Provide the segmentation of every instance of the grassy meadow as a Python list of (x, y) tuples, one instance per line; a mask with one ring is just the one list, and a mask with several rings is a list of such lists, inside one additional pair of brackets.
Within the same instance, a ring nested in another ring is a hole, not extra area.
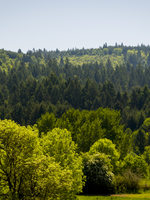
[(119, 195), (103, 196), (78, 196), (78, 200), (146, 200), (150, 199), (150, 193), (145, 193), (143, 194), (125, 194)]

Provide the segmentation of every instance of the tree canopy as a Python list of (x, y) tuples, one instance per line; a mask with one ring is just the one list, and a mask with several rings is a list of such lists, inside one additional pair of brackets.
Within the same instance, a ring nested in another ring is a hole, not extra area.
[[(52, 141), (45, 138), (40, 139), (38, 136), (38, 131), (33, 129), (30, 127), (25, 127), (21, 126), (10, 120), (0, 120), (0, 156), (0, 196), (4, 199), (21, 200), (28, 199), (34, 199), (38, 198), (43, 199), (67, 199), (75, 199), (75, 194), (82, 191), (82, 161), (80, 157), (75, 153), (75, 146), (68, 132), (59, 129), (53, 131), (57, 137)], [(55, 149), (55, 153), (51, 151), (49, 153), (49, 150)], [(62, 138), (60, 142), (58, 139), (59, 135)], [(61, 143), (65, 145), (63, 149)], [(51, 144), (46, 148), (45, 148), (47, 144)], [(50, 134), (44, 137), (50, 137)], [(68, 152), (68, 156), (64, 154)], [(73, 144), (70, 146), (71, 142)]]

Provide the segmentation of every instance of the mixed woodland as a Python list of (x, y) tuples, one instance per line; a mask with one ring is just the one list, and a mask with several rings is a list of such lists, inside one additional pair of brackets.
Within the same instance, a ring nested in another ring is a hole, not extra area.
[(103, 46), (96, 49), (69, 49), (66, 51), (47, 51), (46, 49), (30, 50), (24, 53), (19, 48), (18, 52), (7, 51), (0, 48), (0, 167), (0, 199), (10, 199), (14, 200), (37, 199), (45, 200), (50, 199), (67, 200), (76, 199), (76, 194), (105, 194), (131, 192), (149, 189), (147, 185), (141, 186), (141, 181), (150, 179), (150, 61), (150, 46), (146, 46), (142, 45), (134, 47), (121, 45), (109, 46), (105, 43)]

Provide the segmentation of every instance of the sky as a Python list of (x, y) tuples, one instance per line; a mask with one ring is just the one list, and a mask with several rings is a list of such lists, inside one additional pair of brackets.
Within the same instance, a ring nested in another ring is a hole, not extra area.
[(75, 48), (97, 48), (101, 46), (105, 43), (109, 45), (115, 45), (115, 43), (134, 46), (142, 44), (150, 45), (150, 0), (0, 0), (0, 49), (4, 48), (5, 50), (18, 51), (19, 48), (24, 52), (34, 49), (61, 50), (65, 50)]

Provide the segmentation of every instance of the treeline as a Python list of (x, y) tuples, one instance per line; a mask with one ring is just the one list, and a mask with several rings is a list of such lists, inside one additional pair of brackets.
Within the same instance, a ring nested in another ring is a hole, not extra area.
[[(122, 121), (125, 125), (133, 130), (137, 129), (142, 123), (144, 119), (150, 115), (149, 110), (150, 104), (149, 100), (150, 96), (150, 90), (148, 86), (140, 87), (134, 87), (129, 91), (118, 91), (115, 87), (112, 82), (99, 83), (89, 80), (88, 79), (84, 85), (76, 76), (75, 78), (66, 80), (62, 78), (51, 72), (50, 75), (39, 80), (27, 75), (28, 74), (13, 69), (8, 76), (3, 72), (0, 76), (0, 118), (3, 119), (7, 118), (12, 119), (19, 123), (23, 125), (28, 124), (34, 124), (39, 117), (46, 112), (52, 112), (56, 114), (56, 116), (61, 116), (64, 112), (70, 108), (93, 110), (97, 109), (100, 107), (108, 107), (113, 109), (120, 110), (122, 117)], [(26, 76), (26, 79), (22, 78), (22, 76)]]
[(76, 151), (81, 155), (83, 164), (83, 172), (86, 178), (83, 188), (83, 193), (92, 194), (105, 194), (114, 193), (137, 192), (142, 189), (146, 190), (150, 188), (148, 185), (141, 183), (141, 180), (149, 180), (150, 176), (150, 118), (146, 118), (142, 124), (137, 130), (133, 132), (128, 128), (121, 124), (121, 118), (120, 113), (121, 112), (106, 108), (100, 108), (94, 111), (89, 111), (85, 110), (81, 111), (74, 109), (70, 109), (59, 118), (58, 118), (52, 113), (47, 113), (41, 116), (41, 117), (37, 122), (35, 126), (39, 132), (39, 137), (47, 136), (47, 134), (56, 128), (68, 130), (71, 134), (72, 139), (77, 145)]
[(122, 123), (122, 119), (119, 111), (107, 108), (100, 108), (94, 111), (83, 110), (81, 111), (77, 109), (70, 109), (64, 113), (61, 117), (57, 117), (52, 113), (46, 113), (42, 115), (40, 119), (37, 120), (36, 125), (39, 131), (39, 138), (43, 134), (47, 134), (47, 132), (52, 130), (55, 128), (66, 129), (71, 132), (72, 137), (73, 141), (77, 144), (78, 147), (77, 152), (88, 152), (91, 146), (97, 141), (102, 138), (106, 138), (110, 140), (115, 144), (117, 149), (120, 153), (120, 158), (124, 158), (128, 153), (133, 152), (138, 155), (142, 155), (144, 153), (145, 147), (150, 146), (150, 118), (146, 118), (139, 128), (135, 131), (131, 131), (131, 129), (125, 127)]
[(150, 189), (146, 184), (141, 184), (141, 180), (148, 180), (150, 176), (150, 118), (146, 118), (144, 122), (139, 129), (133, 132), (121, 124), (121, 117), (119, 111), (106, 108), (100, 108), (94, 111), (70, 109), (58, 118), (52, 113), (47, 113), (41, 116), (34, 126), (21, 126), (10, 120), (0, 120), (0, 153), (1, 157), (0, 162), (0, 199), (11, 199), (13, 200), (34, 199), (65, 200), (76, 200), (76, 194), (82, 193), (87, 194), (105, 194), (135, 192)]
[[(122, 123), (133, 130), (138, 129), (146, 117), (149, 117), (149, 102), (150, 92), (149, 88), (150, 82), (150, 63), (149, 46), (129, 47), (121, 45), (112, 47), (105, 44), (103, 48), (86, 50), (85, 49), (79, 50), (70, 50), (62, 52), (58, 50), (49, 52), (45, 50), (29, 51), (25, 54), (18, 50), (18, 53), (2, 50), (0, 50), (0, 118), (3, 119), (7, 118), (12, 119), (23, 125), (28, 124), (34, 124), (39, 117), (46, 112), (53, 112), (57, 116), (61, 116), (64, 112), (70, 108), (93, 110), (97, 109), (100, 107), (108, 107), (113, 109), (120, 110), (122, 118)], [(86, 63), (79, 66), (77, 61), (76, 66), (72, 64), (70, 59), (73, 54), (77, 58), (84, 56), (82, 54), (89, 56), (94, 54), (99, 56), (102, 62)], [(121, 56), (122, 62), (117, 62), (118, 56)]]

